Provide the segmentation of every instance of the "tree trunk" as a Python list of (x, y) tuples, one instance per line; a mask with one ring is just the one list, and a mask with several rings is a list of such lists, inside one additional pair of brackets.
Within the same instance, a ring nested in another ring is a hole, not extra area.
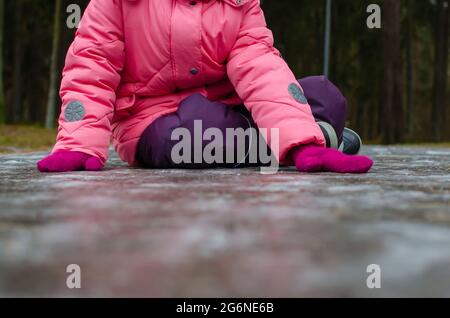
[(414, 119), (414, 99), (413, 94), (414, 88), (413, 55), (414, 39), (413, 41), (414, 29), (413, 15), (414, 11), (414, 1), (408, 1), (407, 14), (407, 24), (406, 47), (406, 85), (407, 89), (406, 98), (407, 98), (406, 105), (406, 125), (407, 133), (409, 138), (413, 135)]
[(54, 128), (55, 124), (56, 103), (57, 95), (58, 87), (57, 89), (58, 71), (58, 55), (60, 39), (60, 33), (61, 29), (60, 25), (61, 15), (61, 4), (62, 0), (55, 0), (55, 12), (54, 16), (53, 37), (52, 51), (51, 58), (49, 86), (48, 99), (47, 103), (46, 120), (45, 127), (49, 129)]
[(384, 62), (383, 99), (382, 104), (381, 125), (382, 129), (383, 141), (386, 145), (402, 141), (402, 122), (403, 118), (402, 103), (402, 63), (401, 40), (401, 1), (397, 0), (383, 0), (383, 56)]
[(4, 28), (4, 0), (0, 0), (0, 124), (5, 123), (6, 119), (6, 109), (5, 100), (4, 89), (3, 68), (3, 50)]
[(433, 105), (432, 117), (433, 137), (434, 141), (441, 141), (444, 134), (447, 102), (447, 85), (448, 63), (449, 37), (449, 0), (437, 0), (436, 4), (437, 10), (435, 29), (435, 51), (434, 74)]
[(13, 50), (14, 55), (13, 60), (13, 94), (11, 112), (11, 119), (12, 123), (18, 123), (21, 119), (21, 115), (23, 98), (22, 89), (22, 71), (23, 49), (23, 34), (22, 30), (23, 28), (22, 23), (23, 25), (22, 16), (23, 4), (22, 0), (16, 0), (15, 5), (14, 33), (15, 40)]

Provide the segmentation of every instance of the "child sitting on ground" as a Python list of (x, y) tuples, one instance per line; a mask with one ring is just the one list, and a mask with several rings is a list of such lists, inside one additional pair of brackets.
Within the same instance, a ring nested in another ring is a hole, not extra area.
[[(311, 77), (298, 81), (273, 44), (272, 32), (266, 27), (264, 15), (257, 0), (91, 0), (67, 55), (60, 92), (62, 103), (57, 142), (51, 154), (36, 165), (41, 172), (58, 172), (80, 170), (96, 171), (102, 169), (107, 161), (109, 144), (111, 139), (120, 158), (132, 165), (153, 168), (208, 168), (224, 166), (220, 163), (175, 163), (171, 155), (173, 146), (172, 134), (178, 127), (192, 130), (196, 121), (201, 121), (203, 130), (213, 128), (223, 131), (228, 128), (236, 129), (253, 127), (278, 130), (278, 139), (269, 134), (264, 138), (280, 164), (294, 164), (300, 172), (326, 171), (344, 173), (365, 173), (372, 167), (372, 160), (364, 156), (351, 155), (359, 150), (361, 140), (350, 130), (344, 129), (346, 114), (346, 100), (335, 86), (323, 77)], [(228, 145), (233, 141), (225, 138), (223, 148), (230, 152)], [(333, 149), (343, 145), (344, 152)], [(203, 141), (201, 151), (208, 143)]]

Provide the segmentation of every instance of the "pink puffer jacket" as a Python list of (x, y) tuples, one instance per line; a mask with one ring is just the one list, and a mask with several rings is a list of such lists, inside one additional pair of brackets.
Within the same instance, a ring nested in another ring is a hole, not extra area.
[[(197, 92), (214, 101), (220, 101), (230, 105), (246, 104), (259, 128), (279, 128), (280, 137), (278, 157), (282, 163), (288, 151), (294, 146), (312, 143), (324, 146), (324, 136), (313, 118), (309, 104), (303, 104), (302, 93), (299, 87), (295, 87), (296, 78), (273, 45), (273, 36), (268, 28), (258, 0), (91, 0), (67, 55), (60, 92), (62, 105), (57, 141), (53, 151), (64, 150), (80, 151), (100, 158), (103, 162), (107, 160), (108, 148), (111, 138), (120, 157), (131, 165), (135, 164), (135, 153), (138, 140), (144, 129), (158, 117), (176, 111), (181, 100)], [(269, 145), (276, 141), (268, 140)]]

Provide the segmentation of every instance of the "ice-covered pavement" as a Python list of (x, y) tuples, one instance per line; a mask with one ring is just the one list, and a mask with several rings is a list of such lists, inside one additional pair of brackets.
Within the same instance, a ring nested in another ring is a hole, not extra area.
[[(0, 156), (0, 296), (171, 296), (175, 297), (214, 296), (270, 297), (331, 296), (450, 296), (450, 148), (370, 147), (364, 151), (375, 158), (377, 164), (369, 175), (300, 174), (288, 168), (275, 175), (261, 175), (256, 169), (191, 171), (130, 169), (113, 157), (106, 171), (94, 173), (39, 174), (33, 165), (43, 154)], [(81, 269), (81, 289), (69, 289), (66, 285), (66, 267), (77, 263)], [(367, 266), (377, 264), (381, 270), (381, 289), (367, 288)]]

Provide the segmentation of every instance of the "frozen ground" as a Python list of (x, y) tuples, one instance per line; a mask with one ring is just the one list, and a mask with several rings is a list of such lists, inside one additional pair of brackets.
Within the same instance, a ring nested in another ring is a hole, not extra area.
[[(303, 175), (289, 169), (274, 175), (260, 175), (256, 169), (233, 170), (175, 171), (128, 169), (114, 157), (107, 170), (99, 173), (39, 174), (33, 165), (43, 154), (0, 156), (0, 296), (251, 296), (255, 297), (346, 296), (450, 296), (450, 149), (393, 147), (371, 147), (364, 150), (377, 161), (371, 174), (358, 176), (325, 174)], [(66, 266), (77, 263), (81, 268), (81, 289), (71, 290), (66, 287)], [(370, 263), (381, 266), (381, 289), (368, 289), (366, 285), (367, 267)]]

